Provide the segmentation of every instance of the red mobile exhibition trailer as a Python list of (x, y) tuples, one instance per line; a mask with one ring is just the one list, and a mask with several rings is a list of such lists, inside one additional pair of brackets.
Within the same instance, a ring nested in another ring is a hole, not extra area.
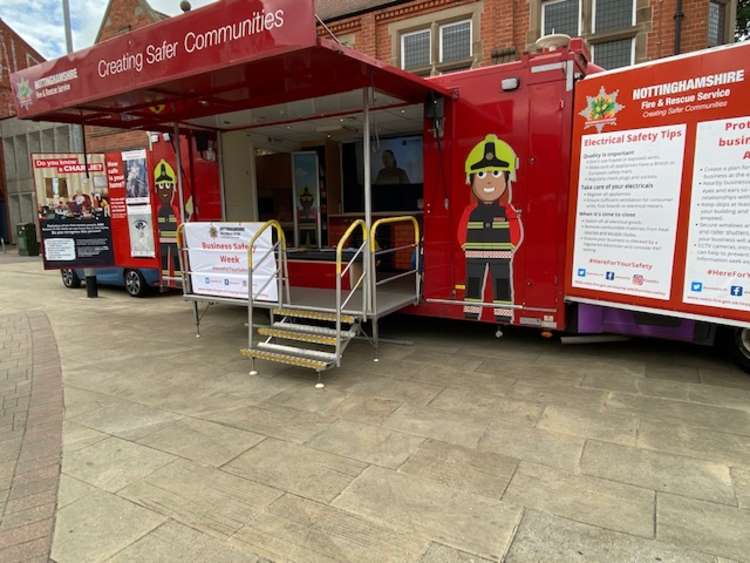
[[(608, 74), (593, 66), (582, 39), (521, 56), (520, 61), (424, 79), (391, 67), (316, 34), (313, 3), (288, 0), (225, 0), (110, 40), (86, 50), (14, 74), (12, 80), (20, 117), (167, 132), (212, 135), (218, 152), (221, 213), (211, 224), (189, 223), (183, 209), (177, 209), (186, 297), (193, 301), (197, 323), (199, 302), (248, 305), (250, 325), (247, 356), (323, 369), (339, 364), (344, 345), (370, 320), (377, 338), (377, 319), (393, 311), (585, 333), (613, 332), (711, 342), (718, 324), (737, 326), (737, 347), (749, 354), (745, 302), (681, 306), (682, 279), (692, 157), (658, 159), (665, 146), (660, 142), (642, 153), (626, 144), (615, 150), (586, 151), (580, 147), (615, 147), (601, 137), (637, 128), (646, 140), (650, 129), (684, 121), (682, 151), (692, 154), (697, 120), (737, 117), (747, 96), (742, 73), (750, 60), (721, 50)], [(682, 72), (705, 75), (734, 72), (733, 80), (693, 82), (681, 92), (728, 90), (723, 108), (700, 107), (663, 117), (644, 118), (648, 103), (659, 109), (671, 86), (646, 84), (658, 75), (680, 83)], [(646, 236), (630, 247), (616, 245), (605, 231), (617, 225), (634, 233), (638, 220), (640, 232), (662, 232), (659, 245)], [(267, 340), (254, 343), (252, 307), (271, 308), (271, 325), (258, 330)], [(185, 203), (184, 151), (176, 151), (177, 201)], [(332, 353), (289, 346), (291, 340), (335, 347)], [(670, 240), (677, 253), (641, 256), (647, 247), (669, 248)], [(277, 266), (268, 280), (258, 266), (271, 255)], [(665, 211), (670, 198), (683, 206), (672, 213), (672, 240)], [(652, 278), (665, 255), (678, 265)], [(591, 201), (580, 190), (621, 194)], [(309, 318), (332, 323), (333, 327), (305, 326)], [(197, 198), (209, 188), (199, 181), (191, 189)], [(618, 215), (621, 206), (640, 206), (632, 215)], [(659, 286), (660, 298), (635, 294)], [(742, 293), (739, 273), (728, 290)], [(249, 266), (236, 259), (249, 248)], [(257, 297), (275, 286), (272, 299)], [(590, 221), (591, 213), (604, 213), (598, 223)], [(740, 248), (740, 261), (748, 261), (748, 250)], [(627, 168), (631, 155), (640, 165)], [(288, 202), (277, 196), (288, 188)]]

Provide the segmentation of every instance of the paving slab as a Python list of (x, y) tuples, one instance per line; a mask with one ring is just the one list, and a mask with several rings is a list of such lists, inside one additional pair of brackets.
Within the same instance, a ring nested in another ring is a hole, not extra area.
[(98, 489), (92, 485), (74, 478), (63, 473), (60, 477), (60, 483), (58, 491), (57, 509), (62, 508), (84, 497), (95, 493)]
[(538, 421), (543, 409), (541, 404), (489, 394), (477, 388), (467, 386), (458, 388), (453, 387), (445, 389), (434, 399), (430, 402), (429, 407), (470, 414), (491, 419), (504, 420), (510, 423), (534, 425)]
[(423, 536), (487, 558), (498, 558), (505, 552), (520, 518), (522, 509), (510, 504), (450, 488), (435, 482), (377, 467), (371, 466), (352, 482), (332, 504), (338, 507), (377, 521), (401, 527)]
[(417, 350), (403, 358), (409, 361), (439, 366), (444, 366), (469, 371), (473, 371), (484, 362), (483, 356), (479, 355), (460, 353), (448, 353), (436, 351), (425, 351)]
[(401, 401), (376, 397), (356, 396), (348, 396), (345, 400), (338, 404), (334, 412), (330, 413), (335, 416), (365, 424), (380, 425), (403, 404)]
[(572, 471), (576, 469), (585, 440), (580, 437), (523, 426), (492, 422), (479, 442), (478, 449), (485, 451), (490, 451), (522, 460), (550, 465)]
[(227, 472), (311, 499), (329, 502), (334, 498), (364, 470), (367, 464), (362, 462), (283, 441), (269, 438), (238, 457), (222, 468)]
[(738, 465), (750, 467), (750, 437), (702, 428), (697, 428), (681, 424), (668, 424), (643, 420), (640, 424), (638, 438), (638, 447), (659, 450), (726, 464), (731, 466)]
[(738, 503), (741, 508), (750, 510), (750, 468), (744, 468), (736, 467), (731, 469), (731, 472), (736, 492)]
[(625, 373), (615, 370), (598, 370), (588, 372), (584, 375), (579, 385), (586, 388), (602, 389), (610, 391), (618, 391), (628, 393), (638, 393), (637, 383), (640, 377), (629, 373)]
[(503, 500), (519, 505), (556, 514), (563, 517), (613, 530), (650, 538), (654, 535), (653, 521), (655, 494), (651, 491), (628, 485), (582, 475), (577, 475), (546, 466), (522, 462), (503, 496)]
[(205, 414), (202, 418), (244, 430), (297, 443), (303, 443), (324, 430), (335, 421), (335, 417), (286, 407), (267, 403), (261, 406), (248, 406)]
[(433, 542), (420, 559), (418, 563), (490, 563), (493, 561), (476, 555), (441, 544)]
[(237, 531), (248, 519), (251, 512), (261, 510), (283, 493), (279, 490), (226, 473), (214, 468), (201, 466), (190, 461), (178, 460), (120, 491), (119, 495), (147, 508), (205, 532), (221, 537), (228, 537)]
[(434, 440), (427, 440), (419, 448), (399, 469), (399, 472), (434, 481), (451, 488), (496, 499), (501, 497), (518, 465), (517, 459), (490, 452), (483, 452)]
[(72, 418), (72, 420), (84, 426), (102, 432), (124, 438), (135, 439), (151, 432), (153, 428), (165, 422), (179, 419), (181, 415), (127, 401), (121, 401), (116, 403), (106, 405), (94, 410)]
[(308, 447), (359, 460), (368, 463), (392, 468), (396, 468), (403, 464), (419, 447), (425, 439), (423, 438), (379, 427), (341, 420), (335, 423), (306, 443)]
[(73, 477), (88, 483), (106, 491), (114, 492), (146, 476), (155, 470), (173, 461), (176, 457), (168, 454), (115, 437), (111, 437), (71, 453), (64, 456), (63, 463), (63, 472)]
[(141, 444), (203, 464), (219, 467), (233, 458), (262, 441), (265, 437), (261, 435), (220, 424), (198, 419), (186, 417), (182, 419), (160, 425), (152, 432), (137, 440)]
[(587, 441), (581, 461), (581, 469), (583, 473), (602, 478), (652, 489), (725, 504), (735, 504), (736, 500), (729, 467), (725, 465), (662, 452), (653, 451), (595, 441)]
[(293, 495), (287, 494), (270, 505), (266, 511), (253, 514), (250, 520), (233, 538), (272, 559), (281, 561), (288, 560), (315, 562), (349, 561), (379, 563), (385, 561), (416, 561), (427, 545), (426, 539), (335, 507), (329, 506)]
[(608, 393), (602, 390), (577, 387), (564, 383), (556, 384), (541, 380), (531, 382), (520, 380), (514, 386), (510, 396), (530, 402), (595, 410), (604, 406)]
[(739, 389), (735, 388), (704, 384), (700, 385), (688, 385), (688, 397), (690, 401), (698, 402), (737, 409), (746, 411), (750, 411), (750, 390)]
[(52, 551), (52, 559), (59, 562), (71, 562), (82, 563), (102, 561), (114, 555), (164, 522), (167, 518), (109, 493), (99, 491), (94, 494), (82, 498), (58, 511)]
[(736, 508), (664, 493), (658, 493), (656, 516), (657, 538), (667, 542), (692, 548), (717, 555), (742, 561), (747, 560), (750, 549), (750, 512)]
[(694, 365), (666, 364), (650, 364), (646, 366), (645, 375), (647, 378), (671, 380), (687, 383), (700, 383), (698, 367)]
[(442, 391), (443, 387), (426, 383), (371, 375), (347, 381), (342, 381), (336, 386), (342, 391), (349, 394), (356, 395), (396, 400), (413, 405), (419, 406), (427, 404)]
[(403, 405), (383, 422), (383, 426), (407, 433), (469, 447), (475, 447), (485, 432), (489, 422), (482, 417), (472, 416), (465, 413), (459, 413), (426, 407), (415, 407), (408, 405)]
[(736, 409), (672, 400), (613, 392), (608, 398), (607, 405), (613, 408), (620, 408), (639, 413), (644, 417), (652, 417), (660, 421), (666, 417), (693, 426), (707, 427), (711, 429), (750, 435), (750, 412)]
[(599, 410), (593, 410), (551, 405), (546, 407), (537, 425), (539, 429), (587, 438), (593, 438), (605, 441), (627, 445), (635, 445), (638, 425), (638, 418), (632, 415), (614, 412), (605, 409)]
[(225, 541), (220, 540), (191, 528), (172, 521), (168, 521), (127, 547), (108, 561), (112, 563), (130, 563), (136, 561), (162, 562), (195, 561), (202, 561), (214, 563), (268, 563), (255, 554), (250, 553), (248, 549), (240, 550)]
[(64, 453), (69, 453), (87, 447), (110, 437), (110, 435), (90, 428), (82, 425), (67, 418), (63, 424), (63, 449)]
[(609, 530), (561, 518), (547, 513), (534, 510), (526, 510), (523, 518), (505, 560), (506, 563), (572, 563), (595, 562), (664, 563), (716, 563), (715, 557), (682, 547)]

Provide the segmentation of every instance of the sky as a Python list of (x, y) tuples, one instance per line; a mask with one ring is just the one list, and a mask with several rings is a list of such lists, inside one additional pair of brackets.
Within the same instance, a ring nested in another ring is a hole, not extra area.
[[(62, 0), (0, 0), (0, 17), (41, 54), (48, 59), (57, 58), (66, 52), (62, 10)], [(74, 50), (82, 49), (92, 45), (101, 23), (108, 0), (69, 0)], [(179, 4), (181, 0), (148, 0), (150, 5), (156, 10), (169, 15), (180, 14)], [(194, 9), (215, 0), (190, 0)]]

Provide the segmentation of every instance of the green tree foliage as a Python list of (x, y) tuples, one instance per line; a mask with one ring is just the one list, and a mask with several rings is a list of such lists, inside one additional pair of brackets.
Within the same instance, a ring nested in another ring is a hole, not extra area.
[(743, 41), (750, 38), (750, 0), (738, 0), (737, 17), (737, 26), (735, 36), (736, 41)]

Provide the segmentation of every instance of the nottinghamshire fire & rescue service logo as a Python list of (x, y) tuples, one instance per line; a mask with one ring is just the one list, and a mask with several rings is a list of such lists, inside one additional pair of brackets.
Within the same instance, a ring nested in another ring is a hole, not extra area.
[(16, 86), (16, 95), (19, 103), (24, 109), (28, 109), (32, 105), (33, 101), (33, 91), (27, 79), (24, 78), (19, 81)]
[(606, 125), (616, 125), (616, 116), (625, 106), (617, 102), (617, 98), (620, 90), (616, 90), (611, 93), (607, 93), (602, 85), (597, 96), (587, 96), (587, 107), (578, 114), (586, 118), (584, 129), (594, 126), (599, 134)]

